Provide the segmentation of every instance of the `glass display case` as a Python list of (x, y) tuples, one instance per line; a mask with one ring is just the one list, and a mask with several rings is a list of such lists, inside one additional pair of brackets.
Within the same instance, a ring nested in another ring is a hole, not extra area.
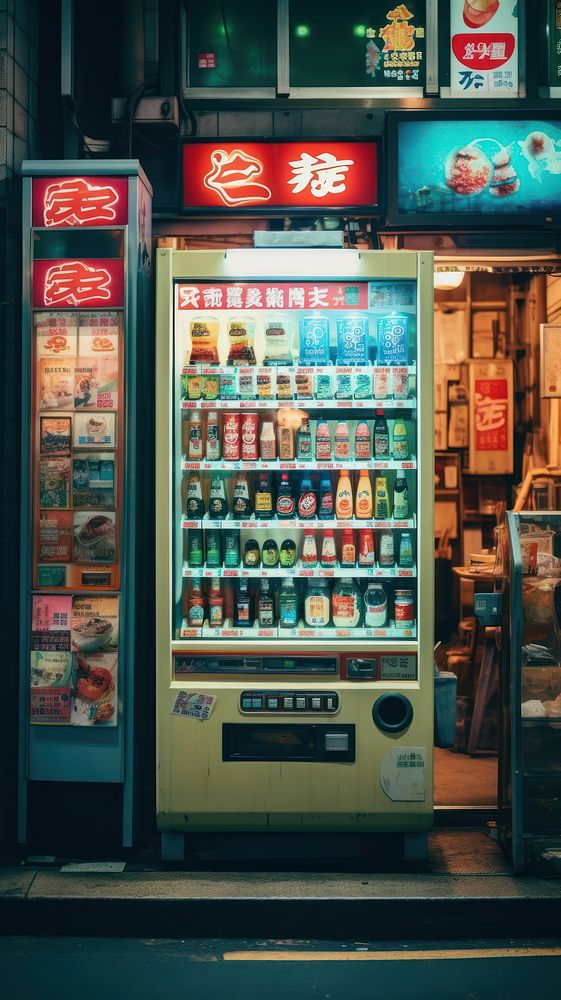
[(334, 283), (259, 281), (240, 283), (178, 282), (175, 289), (174, 364), (173, 552), (175, 611), (172, 639), (328, 639), (340, 644), (349, 638), (415, 639), (416, 635), (417, 579), (417, 389), (417, 294), (416, 281), (375, 279)]
[(515, 871), (558, 870), (561, 858), (561, 513), (509, 513), (504, 534), (502, 569), (505, 590), (503, 634), (504, 649), (502, 687), (502, 761), (499, 802), (499, 832), (501, 841), (512, 857)]

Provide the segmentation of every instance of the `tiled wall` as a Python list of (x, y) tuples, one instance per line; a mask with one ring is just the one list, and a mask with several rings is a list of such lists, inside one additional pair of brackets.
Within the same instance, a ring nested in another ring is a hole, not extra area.
[(0, 845), (13, 839), (16, 762), (16, 720), (18, 664), (19, 475), (20, 428), (19, 409), (21, 318), (21, 180), (19, 173), (23, 159), (40, 155), (37, 120), (39, 0), (0, 0), (0, 606), (3, 625), (0, 649), (1, 682), (0, 691)]

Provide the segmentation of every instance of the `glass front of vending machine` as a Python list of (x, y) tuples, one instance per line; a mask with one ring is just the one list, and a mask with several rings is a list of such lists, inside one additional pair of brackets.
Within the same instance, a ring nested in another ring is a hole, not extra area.
[(403, 833), (408, 855), (422, 854), (432, 819), (433, 669), (432, 255), (427, 253), (339, 250), (256, 249), (247, 251), (157, 251), (157, 524), (158, 819), (164, 857), (181, 857), (185, 832), (219, 830), (310, 830)]

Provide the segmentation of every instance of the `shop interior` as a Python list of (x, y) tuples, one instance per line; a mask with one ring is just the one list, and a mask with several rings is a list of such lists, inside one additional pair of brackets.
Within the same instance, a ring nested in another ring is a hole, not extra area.
[[(282, 220), (251, 219), (176, 222), (171, 236), (168, 224), (156, 223), (157, 246), (190, 249), (251, 248), (255, 229), (311, 230), (344, 228), (346, 245), (359, 249), (431, 249), (435, 251), (435, 611), (436, 668), (442, 676), (436, 682), (437, 731), (435, 735), (435, 809), (449, 813), (492, 814), (498, 805), (499, 653), (492, 630), (481, 627), (474, 614), (474, 592), (492, 591), (498, 529), (506, 510), (512, 509), (529, 470), (559, 465), (558, 403), (540, 398), (540, 324), (558, 322), (561, 311), (561, 262), (549, 251), (458, 250), (450, 237), (377, 235), (374, 224), (364, 219), (287, 219)], [(485, 458), (470, 456), (470, 362), (512, 362), (513, 402), (509, 431), (513, 445), (507, 470), (494, 473), (485, 467)], [(561, 509), (561, 470), (560, 477), (534, 481), (525, 503), (526, 509)]]

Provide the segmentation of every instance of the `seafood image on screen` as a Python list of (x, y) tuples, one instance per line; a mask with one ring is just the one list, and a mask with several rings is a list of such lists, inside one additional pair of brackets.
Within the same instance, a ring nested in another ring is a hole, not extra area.
[(399, 122), (398, 157), (398, 210), (400, 214), (420, 214), (424, 215), (450, 213), (472, 215), (525, 212), (530, 213), (561, 212), (561, 122), (529, 120), (405, 121)]

